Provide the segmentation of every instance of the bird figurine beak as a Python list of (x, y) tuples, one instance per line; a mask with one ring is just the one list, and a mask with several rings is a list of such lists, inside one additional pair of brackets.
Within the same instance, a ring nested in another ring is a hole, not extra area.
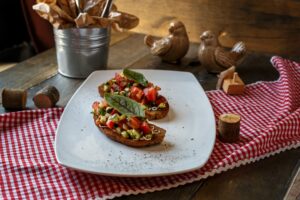
[(201, 35), (200, 38), (201, 41), (203, 41), (207, 38), (206, 37), (205, 35)]
[(172, 24), (169, 28), (169, 32), (172, 33), (174, 32), (175, 28)]

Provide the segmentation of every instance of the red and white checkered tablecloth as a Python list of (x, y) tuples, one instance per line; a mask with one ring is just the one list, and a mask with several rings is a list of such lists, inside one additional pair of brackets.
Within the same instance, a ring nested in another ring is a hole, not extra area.
[(106, 199), (123, 195), (143, 193), (175, 187), (199, 180), (223, 171), (267, 157), (288, 149), (300, 147), (300, 64), (277, 57), (273, 57), (271, 61), (280, 74), (280, 78), (273, 82), (261, 82), (247, 86), (244, 96), (229, 96), (220, 91), (212, 91), (207, 93), (214, 110), (216, 117), (223, 113), (231, 112), (240, 114), (242, 118), (240, 142), (231, 144), (223, 143), (217, 140), (212, 154), (206, 165), (200, 169), (182, 174), (162, 177), (144, 178), (122, 178), (92, 175), (71, 170), (61, 166), (57, 163), (53, 146), (55, 131), (63, 109), (59, 108), (39, 110), (31, 110), (0, 115), (0, 194), (2, 199), (91, 199), (101, 198)]

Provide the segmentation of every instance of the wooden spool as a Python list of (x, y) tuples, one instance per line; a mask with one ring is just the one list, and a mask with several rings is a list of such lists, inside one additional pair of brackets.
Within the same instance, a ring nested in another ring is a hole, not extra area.
[(218, 133), (219, 139), (223, 142), (227, 142), (231, 143), (232, 142), (236, 142), (239, 138), (240, 126), (240, 122), (241, 118), (240, 116), (236, 114), (226, 113), (219, 116), (218, 130), (219, 134)]
[(10, 110), (21, 110), (26, 108), (27, 96), (27, 92), (26, 90), (16, 89), (12, 89), (4, 88), (2, 91), (2, 103), (4, 108)]
[(36, 107), (41, 108), (50, 108), (55, 106), (59, 99), (59, 91), (53, 86), (46, 86), (46, 87), (37, 92), (35, 96), (33, 98), (34, 103)]

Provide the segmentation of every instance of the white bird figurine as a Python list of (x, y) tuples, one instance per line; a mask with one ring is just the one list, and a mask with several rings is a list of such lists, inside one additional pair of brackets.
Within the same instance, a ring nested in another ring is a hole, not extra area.
[(246, 53), (246, 48), (244, 43), (243, 42), (239, 42), (235, 44), (231, 50), (227, 49), (219, 44), (218, 38), (213, 32), (209, 31), (204, 31), (200, 37), (200, 44), (198, 52), (198, 56), (199, 60), (204, 67), (205, 67), (208, 72), (214, 73), (218, 73), (227, 69), (233, 66), (237, 66), (245, 55)]
[(153, 36), (149, 35), (145, 35), (144, 42), (149, 48), (150, 46), (151, 54), (158, 56), (162, 58), (162, 60), (169, 62), (176, 62), (180, 60), (181, 58), (185, 56), (188, 51), (189, 47), (189, 40), (184, 24), (180, 21), (174, 21), (170, 23), (169, 30), (169, 35), (166, 36), (158, 40), (155, 40)]

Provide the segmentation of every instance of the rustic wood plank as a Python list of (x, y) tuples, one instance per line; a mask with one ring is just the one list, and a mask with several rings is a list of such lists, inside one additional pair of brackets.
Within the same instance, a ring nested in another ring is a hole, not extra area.
[[(38, 55), (33, 57), (10, 68), (0, 73), (0, 89), (5, 88), (3, 87), (14, 88), (27, 89), (57, 74), (57, 67), (56, 54), (55, 49), (50, 49)], [(124, 33), (120, 33), (114, 32), (111, 37), (111, 49), (115, 45), (132, 36), (133, 34), (129, 32)], [(1, 98), (0, 99), (0, 106), (1, 104)], [(30, 73), (26, 72), (30, 71)], [(0, 96), (1, 97), (1, 93)]]
[(175, 188), (174, 188), (167, 190), (160, 191), (149, 193), (137, 195), (123, 196), (115, 199), (124, 200), (136, 200), (140, 199), (147, 200), (154, 200), (158, 199), (169, 200), (175, 200), (173, 199), (180, 200), (190, 200), (198, 189), (201, 187), (202, 183), (200, 181), (195, 183), (189, 184)]
[(66, 106), (67, 103), (74, 93), (82, 83), (85, 80), (81, 79), (74, 79), (65, 77), (59, 74), (58, 74), (53, 77), (33, 87), (28, 90), (28, 97), (27, 108), (30, 109), (36, 109), (36, 108), (32, 99), (37, 91), (48, 85), (52, 85), (56, 87), (59, 90), (60, 94), (60, 98), (57, 104), (58, 107), (62, 107)]
[(223, 31), (228, 33), (226, 37), (221, 38), (221, 43), (227, 46), (231, 46), (236, 40), (242, 40), (246, 42), (248, 48), (255, 51), (267, 52), (279, 54), (299, 55), (300, 51), (298, 45), (300, 42), (300, 37), (299, 32), (300, 28), (300, 2), (291, 0), (268, 0), (264, 1), (246, 0), (239, 1), (231, 0), (224, 1), (220, 0), (188, 0), (184, 1), (178, 0), (166, 0), (162, 1), (150, 0), (139, 1), (133, 0), (116, 0), (119, 9), (139, 16), (140, 20), (140, 24), (132, 31), (160, 36), (166, 35), (168, 25), (171, 20), (178, 19), (185, 23), (191, 41), (195, 42), (199, 42), (199, 35), (204, 31), (208, 29), (218, 32)]
[[(57, 73), (57, 65), (55, 57), (55, 49), (50, 49), (38, 55), (16, 65), (15, 66), (0, 73), (0, 87), (1, 89), (5, 87), (10, 88), (14, 88), (27, 89), (43, 81), (48, 78), (49, 78)], [(0, 102), (1, 105), (1, 99)]]
[[(66, 78), (60, 75), (57, 75), (57, 64), (55, 52), (55, 48), (47, 51), (21, 63), (10, 69), (0, 73), (0, 88), (6, 87), (15, 88), (27, 89), (42, 82), (50, 77), (55, 76), (52, 80), (48, 81), (52, 84), (54, 80), (60, 83), (57, 88), (75, 84), (76, 86), (84, 80), (79, 78), (79, 80)], [(127, 63), (131, 63), (139, 59), (145, 55), (149, 53), (148, 49), (144, 46), (143, 41), (143, 35), (127, 32), (125, 33), (114, 33), (111, 39), (111, 43), (108, 68), (109, 69), (123, 68), (127, 66)], [(66, 98), (59, 101), (58, 105), (65, 106), (71, 95), (76, 91), (69, 88)], [(34, 87), (29, 92), (28, 104), (28, 108), (35, 108), (31, 100), (32, 98), (32, 92), (37, 91), (35, 88), (39, 88), (43, 86), (43, 82), (40, 86)], [(6, 112), (1, 106), (0, 112)], [(133, 49), (134, 49), (134, 53), (131, 53)], [(128, 48), (129, 44), (131, 48)], [(0, 100), (0, 106), (1, 104), (1, 98)], [(14, 77), (18, 77), (17, 79)]]
[(195, 71), (199, 71), (200, 67), (200, 62), (198, 61), (197, 54), (198, 46), (200, 45), (191, 42), (189, 50), (186, 56), (178, 63), (170, 63), (162, 61), (160, 57), (154, 56), (150, 54), (150, 50), (144, 45), (145, 50), (146, 49), (147, 53), (138, 60), (129, 64), (127, 64), (128, 67), (135, 68), (139, 68), (160, 69), (171, 70), (184, 71), (188, 71), (192, 72)]
[(299, 200), (300, 198), (300, 161), (299, 161), (297, 166), (295, 170), (296, 172), (293, 179), (292, 180), (288, 190), (285, 196), (284, 200), (296, 200), (294, 199)]
[[(132, 56), (124, 56), (121, 61), (119, 56), (111, 56), (109, 61), (113, 64), (109, 66), (108, 65), (108, 69), (115, 69), (115, 66), (127, 66), (132, 68), (149, 69), (158, 69), (171, 70), (186, 71), (191, 72), (194, 74), (205, 90), (210, 90), (215, 89), (217, 78), (216, 74), (211, 74), (207, 73), (203, 67), (199, 63), (195, 62), (195, 52), (197, 49), (197, 44), (191, 44), (190, 50), (185, 58), (178, 64), (173, 64), (162, 62), (160, 58), (151, 55), (148, 51), (142, 44), (138, 42), (134, 43), (134, 41), (139, 41), (135, 39), (137, 38), (141, 39), (141, 36), (135, 35), (111, 47), (111, 51), (114, 52), (122, 51), (127, 48), (126, 41), (129, 41), (137, 49), (137, 53)], [(250, 53), (245, 59), (241, 66), (237, 69), (240, 75), (247, 84), (262, 80), (275, 80), (278, 76), (278, 74), (269, 61), (270, 56), (265, 55), (261, 55), (254, 53)], [(68, 87), (68, 85), (79, 84), (84, 80), (82, 79), (72, 79), (64, 77), (60, 75), (57, 75), (45, 83), (55, 84), (56, 82), (57, 87)], [(64, 106), (75, 90), (73, 87), (72, 87), (67, 90), (61, 88), (64, 92), (65, 100), (59, 105)], [(37, 91), (45, 84), (43, 83), (35, 87), (32, 87)], [(118, 62), (122, 64), (116, 65), (114, 64)]]
[(138, 60), (142, 57), (150, 53), (149, 52), (149, 51), (143, 43), (143, 41), (144, 35), (138, 34), (134, 34), (136, 35), (132, 35), (125, 40), (122, 41), (114, 45), (110, 50), (109, 55), (108, 68), (111, 69), (118, 69), (127, 67), (129, 65), (134, 62)]
[[(48, 85), (50, 85), (54, 86), (58, 89), (60, 94), (60, 98), (58, 102), (57, 103), (57, 107), (65, 107), (69, 100), (84, 80), (82, 79), (74, 79), (65, 77), (59, 74), (56, 74), (51, 78), (44, 81), (34, 86), (27, 90), (28, 94), (27, 99), (27, 104), (26, 108), (29, 109), (37, 109), (34, 104), (33, 100), (32, 100), (37, 91)], [(1, 105), (0, 109), (0, 113), (4, 113), (7, 112)]]
[(18, 63), (0, 63), (0, 72), (7, 70), (7, 69), (11, 68), (17, 64)]
[(129, 37), (133, 34), (135, 33), (129, 32), (116, 32), (112, 30), (111, 34), (110, 46), (112, 46), (117, 43), (128, 38)]
[[(181, 200), (188, 199), (198, 200), (203, 199), (209, 200), (220, 199), (228, 200), (235, 199), (278, 199), (282, 199), (287, 189), (287, 183), (289, 182), (289, 178), (292, 174), (293, 168), (299, 159), (300, 148), (285, 152), (273, 157), (267, 158), (261, 161), (234, 169), (215, 176), (202, 181), (200, 181), (173, 189), (144, 194), (136, 196), (121, 197), (116, 199), (146, 199), (179, 199)], [(198, 187), (200, 189), (195, 193), (194, 189)], [(285, 173), (278, 173), (282, 171), (283, 169)], [(187, 189), (190, 193), (185, 193)]]

